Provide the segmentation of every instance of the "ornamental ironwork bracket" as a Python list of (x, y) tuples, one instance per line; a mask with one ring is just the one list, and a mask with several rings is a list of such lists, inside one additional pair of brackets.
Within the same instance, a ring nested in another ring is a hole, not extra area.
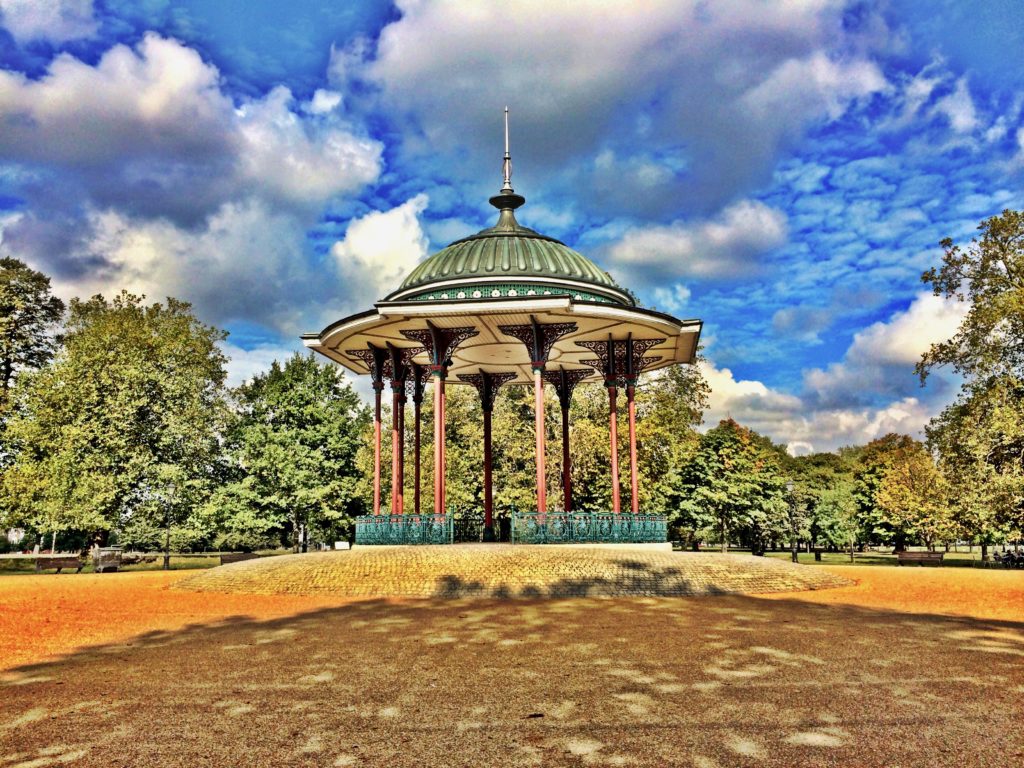
[(368, 341), (366, 349), (345, 350), (345, 354), (364, 363), (368, 369), (371, 376), (373, 388), (378, 390), (383, 388), (383, 380), (391, 376), (391, 362), (387, 348), (378, 347)]
[(606, 386), (617, 386), (620, 380), (624, 381), (627, 385), (634, 384), (638, 376), (646, 367), (660, 359), (656, 357), (644, 357), (645, 353), (653, 347), (664, 342), (665, 338), (655, 339), (633, 339), (631, 334), (624, 340), (613, 340), (610, 334), (607, 340), (593, 341), (583, 340), (575, 343), (596, 353), (599, 358), (582, 360), (581, 363), (595, 368), (604, 377)]
[(555, 387), (561, 407), (565, 410), (569, 408), (573, 391), (578, 383), (590, 375), (590, 371), (586, 369), (566, 369), (560, 365), (559, 370), (548, 370), (543, 373), (544, 380)]
[(427, 329), (409, 329), (400, 331), (403, 336), (422, 345), (430, 356), (432, 372), (439, 373), (446, 371), (451, 364), (453, 354), (458, 345), (467, 339), (475, 336), (479, 333), (474, 327), (440, 328), (427, 321)]
[(531, 358), (531, 366), (536, 370), (543, 370), (546, 364), (551, 350), (556, 341), (564, 336), (577, 330), (577, 324), (573, 322), (539, 324), (531, 314), (529, 324), (499, 326), (499, 330), (504, 334), (516, 338), (526, 346)]
[(499, 388), (504, 384), (515, 379), (517, 374), (510, 372), (490, 372), (482, 370), (475, 374), (459, 374), (457, 378), (474, 386), (480, 395), (482, 409), (485, 413), (492, 411), (495, 397)]

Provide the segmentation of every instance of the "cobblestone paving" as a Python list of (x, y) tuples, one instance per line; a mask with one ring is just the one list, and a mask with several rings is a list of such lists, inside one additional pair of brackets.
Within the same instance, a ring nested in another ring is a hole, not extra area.
[(591, 596), (611, 597), (725, 594), (755, 594), (822, 589), (850, 585), (846, 579), (817, 568), (751, 556), (609, 548), (471, 544), (443, 546), (363, 547), (347, 552), (323, 552), (265, 558), (226, 565), (191, 576), (175, 584), (175, 589), (262, 594), (332, 594), (350, 597), (476, 597), (521, 598)]

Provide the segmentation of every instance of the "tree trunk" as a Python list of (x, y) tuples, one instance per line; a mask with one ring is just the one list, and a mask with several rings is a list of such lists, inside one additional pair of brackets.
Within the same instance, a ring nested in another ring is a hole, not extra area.
[(163, 570), (170, 570), (170, 548), (171, 526), (170, 515), (169, 511), (166, 517), (165, 548), (163, 562)]
[(798, 563), (798, 540), (794, 534), (791, 545), (791, 559), (793, 563)]
[(51, 554), (56, 554), (56, 537), (57, 533), (55, 529), (52, 533), (51, 546)]
[(854, 551), (855, 542), (853, 537), (851, 537), (850, 542), (849, 555), (850, 553), (850, 562), (851, 564), (855, 562)]
[(721, 553), (727, 553), (728, 550), (727, 526), (724, 516), (721, 521)]
[(982, 541), (981, 546), (981, 558), (982, 562), (986, 562), (989, 560), (988, 549), (988, 544)]

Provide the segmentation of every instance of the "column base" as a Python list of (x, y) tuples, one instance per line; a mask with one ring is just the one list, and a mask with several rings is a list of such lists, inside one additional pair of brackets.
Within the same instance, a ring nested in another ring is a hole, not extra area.
[(483, 542), (488, 543), (492, 543), (498, 541), (494, 529), (493, 524), (492, 526), (485, 526), (483, 533)]

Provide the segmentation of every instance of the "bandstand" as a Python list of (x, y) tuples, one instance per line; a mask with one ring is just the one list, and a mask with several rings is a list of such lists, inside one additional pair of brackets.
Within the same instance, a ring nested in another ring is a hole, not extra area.
[[(635, 299), (592, 261), (557, 240), (520, 225), (515, 213), (526, 201), (512, 189), (506, 112), (506, 139), (502, 189), (488, 202), (499, 211), (497, 224), (451, 244), (421, 262), (394, 292), (363, 312), (336, 321), (318, 333), (303, 335), (304, 344), (358, 374), (371, 376), (374, 392), (374, 512), (357, 519), (356, 543), (444, 543), (451, 541), (452, 519), (446, 509), (445, 392), (448, 385), (474, 386), (481, 397), (484, 443), (484, 541), (495, 541), (492, 496), (491, 415), (496, 392), (503, 386), (533, 386), (535, 405), (536, 509), (513, 519), (515, 540), (534, 543), (593, 541), (665, 542), (665, 519), (639, 510), (636, 432), (635, 389), (639, 373), (694, 362), (702, 323), (639, 307)], [(612, 509), (599, 514), (574, 511), (569, 446), (569, 407), (575, 386), (592, 382), (602, 384), (608, 392), (610, 432), (609, 466), (612, 482)], [(561, 408), (563, 466), (561, 510), (550, 509), (546, 491), (544, 384), (555, 388)], [(421, 406), (429, 381), (433, 400), (433, 501), (427, 510), (421, 498)], [(390, 510), (381, 510), (381, 405), (386, 384), (390, 385), (392, 401), (392, 452)], [(631, 509), (620, 510), (617, 406), (622, 392), (626, 401)], [(409, 397), (413, 403), (413, 498), (410, 506), (405, 500), (405, 409)]]

